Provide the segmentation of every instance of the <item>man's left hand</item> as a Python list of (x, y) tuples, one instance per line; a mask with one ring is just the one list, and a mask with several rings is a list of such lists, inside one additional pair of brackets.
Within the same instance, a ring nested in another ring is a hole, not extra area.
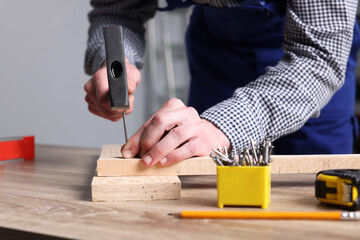
[(181, 100), (177, 99), (171, 99), (160, 108), (128, 141), (122, 148), (122, 155), (126, 158), (131, 158), (137, 155), (141, 157), (147, 166), (152, 166), (159, 162), (163, 166), (170, 165), (185, 159), (195, 156), (209, 156), (212, 148), (225, 147), (229, 149), (230, 145), (230, 141), (221, 130), (210, 122), (200, 118), (197, 112), (194, 108), (185, 106)]

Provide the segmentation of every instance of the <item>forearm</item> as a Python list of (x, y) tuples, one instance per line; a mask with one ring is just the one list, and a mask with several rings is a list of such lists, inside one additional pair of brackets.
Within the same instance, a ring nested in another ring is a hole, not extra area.
[(93, 75), (105, 60), (105, 53), (103, 32), (103, 28), (110, 25), (123, 25), (124, 36), (125, 55), (131, 64), (141, 68), (143, 64), (143, 59), (145, 42), (144, 37), (145, 32), (144, 23), (155, 14), (157, 4), (157, 0), (134, 0), (128, 1), (96, 0), (92, 0), (91, 3), (93, 9), (89, 14), (90, 27), (88, 33), (88, 40), (85, 59), (85, 73)]
[(250, 138), (259, 143), (269, 136), (272, 140), (295, 131), (301, 127), (311, 116), (315, 116), (326, 104), (332, 96), (343, 84), (348, 56), (351, 46), (356, 7), (356, 1), (337, 1), (333, 0), (325, 2), (297, 0), (299, 1), (288, 1), (287, 8), (287, 18), (285, 24), (283, 49), (285, 54), (281, 61), (274, 67), (268, 67), (266, 73), (245, 87), (237, 89), (234, 93), (233, 97), (211, 108), (202, 114), (202, 117), (212, 122), (222, 130), (228, 137), (234, 150), (248, 146)]

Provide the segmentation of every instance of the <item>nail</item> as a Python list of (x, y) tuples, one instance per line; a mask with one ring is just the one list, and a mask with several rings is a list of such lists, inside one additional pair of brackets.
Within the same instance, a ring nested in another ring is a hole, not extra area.
[(161, 165), (163, 165), (167, 163), (167, 158), (165, 157), (160, 161)]
[(125, 149), (127, 150), (124, 150), (123, 155), (125, 158), (131, 158), (132, 154), (132, 153), (129, 149)]
[(146, 164), (150, 164), (152, 161), (152, 160), (151, 156), (147, 155), (148, 156), (145, 156), (143, 160), (144, 160)]
[(259, 163), (259, 161), (256, 150), (255, 144), (253, 140), (251, 138), (250, 141), (252, 148), (252, 154), (254, 158), (254, 163), (257, 164)]

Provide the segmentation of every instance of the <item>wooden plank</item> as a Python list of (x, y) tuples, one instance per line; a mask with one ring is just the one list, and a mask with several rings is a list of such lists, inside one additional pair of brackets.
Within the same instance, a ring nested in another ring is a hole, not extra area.
[(323, 170), (334, 169), (360, 169), (360, 154), (329, 154), (327, 155), (275, 155), (272, 157), (274, 161), (271, 165), (271, 171), (273, 174), (288, 173), (316, 173)]
[[(210, 157), (196, 157), (185, 160), (173, 165), (164, 167), (158, 164), (152, 167), (147, 167), (139, 158), (125, 159), (121, 157), (120, 149), (120, 145), (104, 145), (100, 157), (97, 162), (97, 166), (98, 176), (150, 176), (193, 175), (211, 175), (216, 174), (216, 165)], [(316, 173), (321, 170), (343, 168), (360, 168), (360, 154), (333, 154), (331, 155), (273, 155), (272, 158), (274, 160), (271, 166), (271, 171), (273, 174), (288, 173)]]
[(180, 199), (181, 183), (177, 176), (139, 176), (117, 177), (97, 177), (95, 176), (92, 181), (91, 187), (92, 191), (92, 201), (97, 202), (131, 201), (135, 200), (139, 201), (156, 200), (165, 200)]
[(169, 166), (163, 167), (159, 164), (151, 167), (147, 167), (139, 158), (126, 159), (122, 158), (120, 151), (121, 145), (104, 145), (101, 152), (100, 157), (97, 162), (97, 172), (98, 176), (163, 176), (186, 175), (205, 175), (214, 174), (216, 171), (216, 166), (212, 160), (208, 157), (198, 157), (183, 161)]

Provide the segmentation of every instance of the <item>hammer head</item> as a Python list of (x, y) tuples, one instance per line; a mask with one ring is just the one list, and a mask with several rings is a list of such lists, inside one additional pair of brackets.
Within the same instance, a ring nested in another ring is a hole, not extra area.
[(126, 69), (124, 48), (123, 39), (122, 26), (110, 26), (105, 28), (104, 29), (104, 34), (106, 54), (107, 73), (109, 86), (109, 93), (111, 106), (112, 110), (125, 110), (129, 108), (129, 103), (127, 82)]

